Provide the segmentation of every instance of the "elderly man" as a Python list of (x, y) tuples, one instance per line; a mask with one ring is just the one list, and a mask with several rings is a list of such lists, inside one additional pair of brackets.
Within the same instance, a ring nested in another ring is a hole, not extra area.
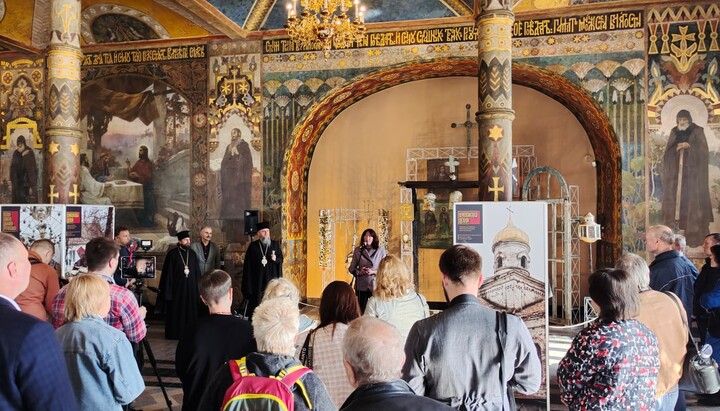
[(282, 277), (282, 271), (283, 257), (281, 245), (278, 241), (271, 240), (270, 233), (270, 224), (265, 221), (257, 224), (257, 233), (258, 239), (254, 241), (249, 245), (245, 255), (243, 266), (242, 288), (241, 289), (247, 305), (245, 310), (250, 316), (259, 303), (270, 280)]
[(410, 388), (407, 383), (399, 378), (405, 358), (402, 348), (403, 339), (397, 329), (388, 323), (373, 317), (363, 316), (351, 322), (343, 339), (343, 362), (349, 382), (355, 389), (342, 406), (342, 411), (372, 411), (383, 410), (406, 411), (425, 410), (450, 411), (452, 408), (432, 399), (416, 395)]
[(220, 269), (220, 253), (217, 245), (211, 241), (213, 233), (212, 228), (206, 225), (201, 228), (200, 233), (200, 241), (191, 242), (191, 248), (197, 255), (201, 275), (204, 275), (216, 269)]
[(646, 325), (656, 336), (658, 341), (660, 364), (657, 385), (656, 397), (657, 401), (655, 409), (659, 411), (670, 411), (674, 409), (678, 398), (678, 385), (683, 369), (683, 362), (686, 352), (686, 344), (688, 340), (688, 330), (686, 326), (686, 313), (677, 297), (669, 292), (663, 293), (649, 289), (650, 270), (644, 259), (635, 254), (625, 253), (616, 264), (616, 268), (626, 271), (637, 285), (640, 293), (640, 311), (636, 319)]
[(64, 358), (51, 326), (47, 323), (22, 312), (13, 300), (29, 285), (31, 269), (27, 251), (20, 241), (6, 233), (0, 233), (0, 319), (0, 384), (0, 410), (76, 410), (77, 406)]
[(52, 241), (45, 239), (36, 240), (30, 247), (29, 254), (29, 260), (32, 267), (30, 274), (30, 282), (28, 286), (15, 300), (23, 311), (34, 316), (43, 321), (47, 321), (49, 314), (52, 310), (52, 306), (55, 298), (59, 290), (59, 279), (57, 271), (49, 265), (55, 253), (55, 247)]
[(403, 367), (403, 378), (417, 394), (436, 399), (454, 408), (470, 410), (491, 409), (507, 409), (514, 400), (510, 395), (509, 386), (522, 394), (531, 394), (539, 389), (542, 377), (541, 363), (529, 331), (521, 319), (507, 314), (505, 348), (501, 352), (498, 333), (500, 317), (499, 313), (483, 306), (476, 296), (482, 281), (482, 259), (476, 251), (464, 245), (455, 245), (446, 250), (440, 257), (439, 266), (443, 288), (450, 303), (449, 308), (439, 314), (415, 323), (411, 329), (405, 345), (406, 362)]
[(216, 371), (229, 360), (243, 357), (257, 350), (250, 323), (232, 315), (231, 307), (233, 299), (232, 280), (227, 272), (220, 270), (213, 270), (200, 278), (199, 287), (202, 301), (208, 306), (210, 315), (202, 318), (185, 330), (178, 343), (175, 355), (175, 366), (177, 374), (183, 385), (183, 410), (196, 411), (206, 386)]
[(178, 242), (177, 247), (170, 250), (167, 254), (164, 261), (161, 278), (159, 284), (159, 299), (164, 302), (166, 308), (165, 339), (178, 340), (186, 327), (196, 321), (201, 311), (198, 287), (198, 281), (201, 275), (196, 254), (190, 247), (190, 235), (188, 230), (184, 230), (177, 233)]
[(688, 323), (691, 323), (691, 317), (693, 305), (693, 287), (699, 271), (674, 248), (674, 233), (668, 226), (658, 225), (649, 228), (646, 234), (646, 251), (655, 257), (650, 266), (650, 288), (657, 291), (670, 291), (680, 298), (688, 317)]
[[(258, 352), (251, 353), (242, 359), (237, 359), (225, 364), (217, 371), (208, 385), (200, 403), (199, 410), (221, 410), (226, 390), (234, 383), (230, 368), (230, 363), (234, 362), (239, 365), (244, 364), (248, 373), (263, 377), (276, 376), (282, 372), (292, 368), (297, 369), (301, 364), (293, 355), (295, 350), (294, 343), (298, 335), (299, 315), (298, 305), (289, 299), (277, 298), (267, 300), (259, 305), (255, 311), (253, 325), (253, 329), (257, 344)], [(317, 375), (310, 371), (299, 378), (292, 390), (295, 410), (300, 411), (319, 410), (336, 410), (325, 386)]]

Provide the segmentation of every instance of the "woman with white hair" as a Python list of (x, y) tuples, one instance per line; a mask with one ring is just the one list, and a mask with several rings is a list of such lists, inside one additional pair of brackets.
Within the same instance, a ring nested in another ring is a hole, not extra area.
[[(262, 301), (273, 298), (288, 298), (296, 304), (300, 304), (300, 294), (296, 286), (290, 281), (284, 278), (278, 278), (270, 281), (265, 290)], [(300, 313), (299, 322), (299, 332), (302, 333), (313, 329), (317, 326), (317, 322), (306, 315)]]
[[(263, 377), (276, 376), (284, 371), (302, 364), (293, 356), (294, 350), (294, 344), (298, 334), (299, 312), (296, 304), (288, 298), (274, 298), (263, 301), (253, 312), (253, 330), (257, 344), (258, 352), (251, 353), (243, 358), (248, 372)], [(323, 383), (315, 373), (309, 372), (303, 376), (291, 388), (294, 400), (294, 407), (295, 411), (323, 410), (336, 410)], [(199, 410), (217, 410), (221, 409), (226, 390), (234, 383), (229, 361), (217, 371), (208, 385), (200, 403)], [(241, 358), (233, 361), (242, 361)]]

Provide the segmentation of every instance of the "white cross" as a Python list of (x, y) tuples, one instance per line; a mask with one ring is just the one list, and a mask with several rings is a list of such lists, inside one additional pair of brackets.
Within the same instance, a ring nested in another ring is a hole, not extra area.
[(449, 169), (451, 181), (456, 179), (456, 168), (459, 164), (459, 163), (455, 158), (453, 155), (450, 155), (447, 162), (445, 162), (445, 164)]

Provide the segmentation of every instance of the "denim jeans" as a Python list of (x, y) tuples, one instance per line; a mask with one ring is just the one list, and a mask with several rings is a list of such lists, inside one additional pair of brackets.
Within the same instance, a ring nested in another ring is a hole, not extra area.
[(677, 385), (671, 389), (664, 395), (656, 400), (656, 407), (655, 407), (657, 411), (673, 411), (679, 394), (678, 386)]

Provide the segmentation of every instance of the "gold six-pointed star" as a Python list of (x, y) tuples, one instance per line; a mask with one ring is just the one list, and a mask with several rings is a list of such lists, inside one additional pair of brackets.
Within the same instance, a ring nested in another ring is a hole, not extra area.
[(498, 140), (503, 138), (503, 128), (495, 124), (493, 127), (488, 129), (489, 134), (489, 138), (493, 139), (494, 141), (498, 141)]
[(58, 152), (60, 144), (54, 141), (51, 141), (48, 146), (48, 150), (50, 154), (54, 154)]

